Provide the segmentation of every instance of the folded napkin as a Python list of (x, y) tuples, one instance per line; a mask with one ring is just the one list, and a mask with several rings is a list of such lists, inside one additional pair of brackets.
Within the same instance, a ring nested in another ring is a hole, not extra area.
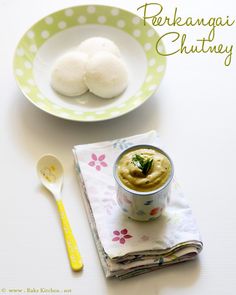
[(176, 181), (173, 181), (169, 203), (161, 216), (155, 220), (147, 222), (140, 222), (132, 220), (123, 214), (116, 200), (116, 194), (115, 181), (113, 177), (113, 165), (115, 160), (122, 150), (130, 146), (140, 144), (150, 144), (162, 148), (162, 144), (159, 137), (154, 130), (147, 133), (121, 139), (105, 142), (75, 146), (73, 151), (81, 189), (84, 202), (90, 224), (99, 255), (106, 277), (117, 277), (121, 279), (144, 273), (164, 267), (173, 264), (195, 258), (202, 249), (203, 244), (192, 213)]

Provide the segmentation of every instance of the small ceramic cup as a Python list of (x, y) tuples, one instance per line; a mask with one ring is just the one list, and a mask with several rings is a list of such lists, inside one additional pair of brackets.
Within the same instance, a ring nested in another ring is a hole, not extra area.
[[(129, 148), (125, 150), (120, 154), (115, 162), (113, 170), (114, 177), (116, 181), (117, 187), (117, 200), (119, 205), (124, 213), (129, 217), (135, 220), (140, 221), (148, 221), (153, 220), (160, 216), (162, 212), (166, 206), (168, 202), (170, 192), (171, 182), (173, 178), (174, 172), (173, 162), (167, 154), (162, 150), (154, 146), (150, 145), (137, 145)], [(122, 156), (127, 153), (133, 150), (140, 149), (143, 148), (156, 150), (167, 157), (171, 164), (171, 172), (169, 177), (165, 183), (159, 188), (155, 190), (151, 191), (144, 192), (140, 191), (136, 191), (129, 188), (122, 183), (118, 175), (117, 170), (118, 163)]]

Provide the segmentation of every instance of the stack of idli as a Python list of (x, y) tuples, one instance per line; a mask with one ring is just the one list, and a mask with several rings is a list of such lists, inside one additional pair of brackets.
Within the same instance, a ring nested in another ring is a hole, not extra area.
[(51, 74), (51, 85), (55, 91), (65, 96), (72, 97), (81, 95), (88, 91), (89, 91), (97, 96), (104, 98), (111, 98), (116, 97), (122, 93), (127, 88), (128, 82), (128, 73), (126, 65), (122, 59), (120, 51), (117, 45), (112, 41), (106, 38), (98, 37), (93, 37), (84, 41), (74, 50), (65, 54), (58, 58), (53, 66)]

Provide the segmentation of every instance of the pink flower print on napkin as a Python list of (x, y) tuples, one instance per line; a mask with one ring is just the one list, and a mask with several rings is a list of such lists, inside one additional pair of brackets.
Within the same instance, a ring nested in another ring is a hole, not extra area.
[(108, 165), (104, 160), (106, 156), (104, 155), (106, 154), (103, 154), (99, 156), (95, 155), (97, 154), (92, 153), (91, 157), (92, 161), (91, 161), (87, 164), (92, 167), (95, 167), (97, 171), (100, 171), (102, 167), (107, 167)]
[(116, 236), (111, 240), (114, 241), (119, 241), (121, 245), (122, 244), (125, 244), (126, 240), (127, 239), (132, 238), (132, 236), (128, 234), (128, 230), (127, 229), (123, 229), (120, 231), (117, 230), (113, 231), (113, 234)]

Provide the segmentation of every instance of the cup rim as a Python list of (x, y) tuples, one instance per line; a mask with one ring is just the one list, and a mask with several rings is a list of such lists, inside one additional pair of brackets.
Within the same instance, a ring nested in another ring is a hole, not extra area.
[[(113, 172), (114, 180), (115, 178), (117, 184), (124, 189), (124, 190), (137, 196), (143, 196), (152, 195), (162, 191), (170, 184), (173, 178), (174, 174), (174, 167), (173, 162), (168, 154), (157, 146), (149, 144), (138, 144), (127, 148), (120, 153), (115, 162), (113, 166)], [(140, 149), (141, 148), (153, 149), (161, 153), (165, 156), (167, 157), (170, 162), (171, 166), (171, 172), (166, 182), (160, 187), (154, 190), (150, 191), (137, 191), (129, 188), (122, 183), (118, 175), (117, 170), (117, 165), (122, 156), (128, 152), (129, 151), (136, 149)]]

